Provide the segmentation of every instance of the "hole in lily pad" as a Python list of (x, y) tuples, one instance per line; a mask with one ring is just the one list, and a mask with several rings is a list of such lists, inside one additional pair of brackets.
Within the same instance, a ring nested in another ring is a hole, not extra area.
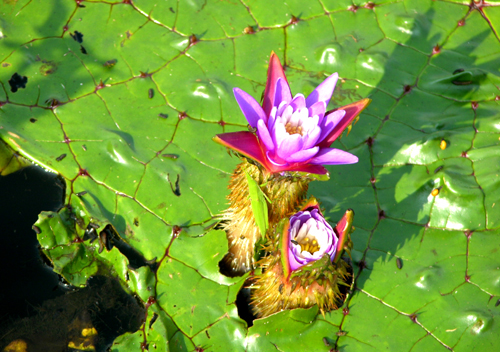
[(83, 36), (85, 36), (81, 33), (77, 31), (73, 32), (75, 33), (70, 33), (70, 36), (77, 42), (81, 44), (83, 41)]
[(9, 84), (13, 93), (17, 92), (19, 88), (26, 88), (26, 85), (29, 79), (25, 76), (23, 76), (19, 75), (16, 71), (9, 80)]
[(257, 318), (252, 312), (250, 304), (250, 296), (251, 290), (248, 288), (242, 288), (239, 292), (237, 296), (236, 303), (237, 308), (239, 317), (247, 323), (249, 327), (253, 326), (253, 320)]

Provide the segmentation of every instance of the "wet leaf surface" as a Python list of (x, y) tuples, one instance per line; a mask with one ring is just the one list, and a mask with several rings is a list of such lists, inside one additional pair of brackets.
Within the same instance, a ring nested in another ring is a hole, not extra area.
[[(386, 1), (362, 2), (319, 0), (315, 2), (292, 1), (273, 3), (255, 0), (218, 3), (211, 1), (36, 2), (22, 0), (5, 2), (0, 11), (0, 136), (15, 152), (63, 177), (67, 184), (66, 207), (58, 213), (42, 212), (37, 223), (40, 244), (58, 272), (74, 285), (83, 285), (92, 274), (114, 275), (148, 307), (147, 320), (139, 331), (119, 336), (111, 350), (154, 349), (158, 351), (215, 350), (281, 351), (338, 349), (342, 351), (498, 350), (500, 281), (498, 253), (500, 233), (500, 141), (499, 3), (495, 2), (466, 4), (461, 1)], [(230, 279), (220, 275), (217, 265), (228, 249), (223, 231), (211, 230), (226, 206), (227, 182), (238, 161), (210, 139), (217, 133), (246, 129), (246, 122), (231, 93), (237, 86), (259, 99), (264, 88), (268, 56), (273, 49), (285, 65), (292, 92), (308, 94), (330, 73), (339, 72), (340, 78), (329, 109), (367, 97), (374, 99), (350, 133), (332, 146), (350, 151), (361, 159), (355, 166), (329, 166), (330, 182), (311, 182), (310, 193), (322, 201), (326, 216), (334, 222), (350, 207), (356, 211), (353, 234), (356, 289), (343, 308), (320, 316), (316, 308), (284, 312), (256, 321), (250, 329), (238, 315), (235, 298), (245, 278)], [(90, 223), (98, 225), (91, 237), (87, 230)]]

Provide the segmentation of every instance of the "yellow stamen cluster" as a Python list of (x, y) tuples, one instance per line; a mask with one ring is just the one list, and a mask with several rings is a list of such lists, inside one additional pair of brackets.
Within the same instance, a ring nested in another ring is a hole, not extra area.
[(309, 237), (305, 237), (301, 242), (298, 242), (301, 248), (301, 251), (306, 251), (312, 254), (313, 254), (318, 251), (319, 251), (320, 248), (318, 243), (316, 239), (315, 238), (311, 240)]
[(302, 137), (303, 135), (302, 126), (293, 125), (289, 122), (285, 125), (285, 129), (290, 135), (295, 134), (300, 134)]

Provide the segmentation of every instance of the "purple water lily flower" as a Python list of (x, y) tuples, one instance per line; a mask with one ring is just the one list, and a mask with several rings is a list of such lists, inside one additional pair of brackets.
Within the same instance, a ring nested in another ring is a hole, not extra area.
[(290, 240), (289, 255), (290, 269), (293, 271), (311, 262), (322, 258), (324, 254), (328, 254), (332, 260), (335, 256), (337, 248), (338, 238), (330, 224), (327, 223), (317, 208), (311, 210), (301, 211), (297, 213), (290, 218), (289, 236)]
[(306, 98), (300, 93), (293, 97), (280, 62), (274, 51), (271, 55), (267, 83), (262, 106), (249, 94), (238, 88), (234, 88), (234, 94), (238, 103), (250, 126), (256, 131), (256, 135), (251, 132), (236, 132), (217, 135), (214, 140), (245, 155), (259, 162), (268, 172), (273, 173), (285, 171), (298, 171), (319, 174), (327, 174), (326, 170), (322, 165), (350, 164), (358, 162), (357, 157), (347, 152), (329, 147), (352, 121), (369, 103), (371, 99), (365, 99), (327, 113), (326, 108), (331, 98), (339, 76), (335, 72), (324, 81)]
[(319, 208), (318, 202), (313, 198), (298, 212), (289, 218), (289, 223), (283, 228), (282, 247), (282, 255), (284, 272), (287, 277), (294, 271), (307, 264), (320, 259), (326, 254), (328, 254), (332, 262), (336, 262), (340, 256), (344, 247), (348, 234), (351, 230), (354, 212), (349, 209), (344, 215), (334, 228), (325, 220)]

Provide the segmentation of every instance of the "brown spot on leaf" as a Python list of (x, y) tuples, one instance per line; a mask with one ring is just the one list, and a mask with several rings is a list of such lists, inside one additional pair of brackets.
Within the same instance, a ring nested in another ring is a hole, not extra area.
[(146, 308), (147, 308), (152, 305), (156, 303), (156, 301), (155, 297), (151, 296), (149, 297), (148, 298), (148, 299), (146, 303)]
[(40, 67), (39, 72), (45, 76), (54, 73), (57, 71), (57, 64), (53, 61), (42, 61), (43, 63)]
[(78, 175), (81, 176), (89, 176), (89, 175), (86, 169), (80, 169)]
[(295, 16), (293, 14), (290, 20), (290, 24), (293, 25), (297, 24), (299, 21), (299, 19)]
[(177, 225), (174, 225), (172, 230), (173, 232), (174, 237), (177, 237), (180, 233), (182, 230), (182, 228)]
[(247, 26), (243, 31), (244, 34), (254, 34), (255, 32), (254, 28), (251, 26)]
[(117, 60), (116, 59), (112, 59), (107, 61), (103, 64), (103, 66), (108, 67), (109, 67), (109, 68), (114, 66), (117, 62)]
[(96, 91), (97, 91), (104, 88), (105, 86), (102, 80), (102, 78), (99, 83), (99, 84), (96, 85)]
[(195, 34), (192, 34), (189, 38), (189, 46), (193, 46), (194, 45), (199, 41)]
[(439, 45), (435, 45), (433, 48), (432, 53), (432, 55), (436, 55), (436, 54), (440, 53), (441, 49)]

